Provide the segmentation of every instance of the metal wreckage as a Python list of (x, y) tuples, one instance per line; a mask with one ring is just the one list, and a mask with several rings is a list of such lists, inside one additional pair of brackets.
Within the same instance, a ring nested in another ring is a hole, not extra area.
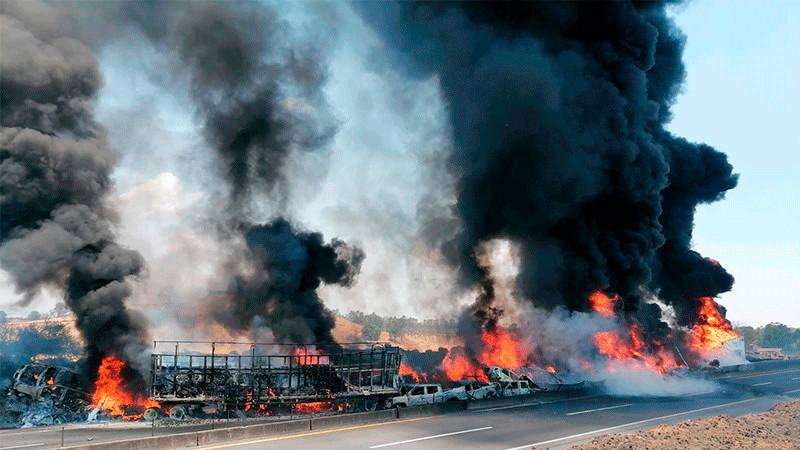
[[(88, 420), (110, 414), (127, 419), (157, 420), (163, 418), (179, 421), (189, 418), (206, 418), (222, 416), (284, 415), (298, 413), (371, 411), (399, 406), (392, 401), (415, 381), (401, 372), (405, 351), (392, 345), (356, 343), (327, 345), (299, 345), (224, 342), (156, 341), (150, 359), (149, 388), (146, 402), (120, 405), (120, 414), (114, 414), (80, 387), (79, 373), (69, 368), (37, 363), (26, 364), (17, 371), (5, 400), (7, 413), (16, 415), (16, 426), (38, 426)], [(484, 368), (496, 395), (511, 395), (514, 391), (508, 388), (517, 380), (528, 380), (533, 391), (570, 390), (583, 388), (583, 382), (535, 368), (516, 368), (517, 373), (501, 367)]]

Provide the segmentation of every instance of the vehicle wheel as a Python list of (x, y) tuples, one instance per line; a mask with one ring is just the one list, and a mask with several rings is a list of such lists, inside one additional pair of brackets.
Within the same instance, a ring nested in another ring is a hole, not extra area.
[(458, 398), (454, 397), (452, 397), (447, 400), (448, 404), (449, 403), (458, 401)]
[(372, 412), (376, 410), (377, 408), (377, 402), (373, 399), (369, 398), (364, 400), (363, 399), (362, 406), (365, 412)]
[(161, 418), (162, 413), (160, 409), (151, 407), (146, 409), (143, 414), (143, 418), (147, 421), (151, 422), (157, 420), (160, 416)]
[(407, 407), (407, 405), (402, 403), (395, 405), (397, 408), (403, 408)]
[(182, 406), (176, 406), (169, 410), (169, 417), (174, 420), (179, 421), (183, 421), (186, 417), (186, 412), (184, 407)]

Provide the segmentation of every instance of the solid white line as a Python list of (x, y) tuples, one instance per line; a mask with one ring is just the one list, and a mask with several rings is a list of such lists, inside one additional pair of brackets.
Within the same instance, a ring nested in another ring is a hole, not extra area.
[(568, 416), (583, 414), (588, 413), (613, 409), (627, 407), (633, 405), (631, 404), (622, 404), (624, 405), (619, 405), (601, 408), (586, 410), (579, 411), (568, 413), (564, 414)]
[(796, 389), (796, 390), (787, 391), (782, 393), (783, 394), (789, 394), (793, 393), (800, 392), (800, 389)]
[(799, 380), (800, 380), (800, 377), (795, 377), (791, 379), (792, 381)]
[(391, 446), (403, 444), (420, 441), (461, 434), (473, 432), (481, 431), (493, 428), (492, 426), (484, 427), (448, 433), (407, 440), (384, 444), (368, 447), (372, 449)]
[(23, 448), (32, 447), (38, 446), (45, 445), (44, 443), (38, 443), (34, 444), (31, 444), (23, 445), (8, 447), (0, 447), (0, 450), (11, 449)]
[(511, 409), (524, 407), (537, 406), (541, 404), (539, 403), (525, 403), (527, 404), (512, 405), (510, 406), (496, 407), (485, 409), (478, 410), (472, 411), (475, 413), (481, 413), (499, 410)]
[(550, 440), (507, 449), (505, 450), (518, 450), (527, 449), (531, 447), (537, 447), (560, 441), (588, 436), (595, 434), (601, 434), (616, 430), (669, 418), (676, 417), (683, 415), (714, 409), (763, 399), (759, 397), (750, 399), (734, 402), (708, 407), (662, 416), (601, 429), (591, 431), (573, 435)]
[(771, 382), (765, 382), (761, 383), (754, 384), (751, 386), (763, 386), (768, 385), (773, 383)]

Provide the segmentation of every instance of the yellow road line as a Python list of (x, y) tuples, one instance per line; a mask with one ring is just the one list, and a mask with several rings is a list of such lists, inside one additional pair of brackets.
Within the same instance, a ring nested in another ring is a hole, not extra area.
[(282, 436), (244, 442), (227, 444), (203, 448), (204, 450), (208, 450), (226, 448), (237, 446), (261, 443), (289, 439), (325, 434), (353, 430), (388, 425), (432, 419), (434, 417), (422, 417), (420, 418), (415, 418), (363, 425), (341, 428), (311, 432), (293, 435)]

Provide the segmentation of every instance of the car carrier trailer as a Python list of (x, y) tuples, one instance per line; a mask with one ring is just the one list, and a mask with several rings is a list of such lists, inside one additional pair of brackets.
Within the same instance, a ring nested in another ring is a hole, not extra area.
[[(390, 399), (398, 394), (402, 378), (399, 374), (402, 353), (398, 347), (382, 344), (356, 343), (325, 345), (297, 345), (258, 343), (175, 341), (156, 341), (151, 358), (150, 399), (160, 403), (162, 411), (169, 410), (170, 417), (179, 419), (205, 411), (263, 411), (267, 413), (294, 410), (296, 405), (323, 402), (329, 405), (331, 410), (350, 411), (371, 411), (390, 406)], [(152, 420), (159, 415), (159, 411), (151, 408), (145, 412), (145, 417)]]

